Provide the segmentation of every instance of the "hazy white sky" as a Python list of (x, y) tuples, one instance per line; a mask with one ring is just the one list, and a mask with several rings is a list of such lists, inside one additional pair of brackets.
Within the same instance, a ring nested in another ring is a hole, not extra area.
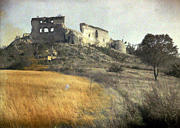
[(101, 27), (109, 31), (110, 36), (114, 39), (123, 39), (128, 42), (136, 44), (141, 42), (144, 37), (147, 33), (158, 34), (169, 34), (173, 39), (176, 45), (180, 46), (180, 0), (2, 0), (1, 4), (0, 13), (0, 42), (7, 44), (11, 42), (16, 34), (20, 34), (24, 32), (31, 32), (31, 18), (39, 16), (56, 16), (59, 14), (66, 16), (66, 26), (79, 31), (79, 24), (82, 22), (96, 26)]

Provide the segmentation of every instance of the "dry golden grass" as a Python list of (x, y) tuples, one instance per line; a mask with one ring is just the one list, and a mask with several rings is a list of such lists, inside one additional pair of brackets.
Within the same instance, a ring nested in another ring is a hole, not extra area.
[[(105, 117), (100, 113), (109, 106), (109, 99), (104, 90), (101, 86), (95, 83), (92, 84), (92, 88), (90, 88), (90, 82), (88, 79), (75, 76), (71, 76), (50, 72), (30, 71), (4, 70), (0, 72), (0, 127), (6, 128), (7, 127), (16, 127), (25, 126), (35, 128), (43, 127), (44, 128), (49, 127), (53, 127), (62, 123), (68, 124), (74, 126), (86, 124), (93, 124), (93, 120), (99, 119), (103, 119)], [(70, 88), (66, 90), (65, 88), (66, 84), (70, 84)]]

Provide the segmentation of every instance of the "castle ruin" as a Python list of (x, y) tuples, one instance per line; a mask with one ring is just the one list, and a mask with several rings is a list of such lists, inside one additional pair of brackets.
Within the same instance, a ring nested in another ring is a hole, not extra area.
[(64, 33), (63, 29), (62, 28), (63, 23), (64, 25), (65, 20), (64, 16), (60, 17), (48, 17), (50, 18), (45, 17), (39, 18), (40, 17), (36, 18), (32, 18), (31, 23), (32, 27), (32, 31), (31, 33), (32, 39), (36, 41), (37, 42), (46, 41), (50, 40), (48, 41), (53, 41), (60, 42), (65, 40)]
[(124, 44), (122, 41), (118, 40), (119, 41), (112, 40), (109, 36), (109, 35), (108, 31), (101, 28), (90, 25), (84, 23), (80, 23), (80, 32), (70, 29), (65, 26), (65, 17), (63, 16), (59, 16), (57, 17), (42, 17), (32, 18), (31, 22), (32, 28), (31, 34), (30, 34), (33, 41), (34, 42), (50, 42), (69, 43), (73, 44), (90, 45), (94, 45), (102, 47), (109, 47), (113, 46), (113, 48), (121, 51), (124, 53), (126, 53), (126, 49)]

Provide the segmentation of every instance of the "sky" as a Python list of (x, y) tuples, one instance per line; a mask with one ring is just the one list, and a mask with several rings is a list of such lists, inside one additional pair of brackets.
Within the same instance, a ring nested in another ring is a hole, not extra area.
[(66, 26), (72, 29), (79, 31), (79, 24), (83, 22), (91, 25), (103, 28), (109, 31), (109, 35), (114, 39), (124, 40), (133, 44), (141, 43), (144, 37), (147, 33), (156, 34), (168, 34), (172, 38), (176, 45), (180, 48), (180, 0), (0, 0), (0, 45), (7, 45), (12, 42), (16, 35), (22, 35), (22, 33), (31, 33), (31, 18), (39, 16), (40, 17), (51, 17), (56, 16), (60, 14), (65, 16), (65, 22)]

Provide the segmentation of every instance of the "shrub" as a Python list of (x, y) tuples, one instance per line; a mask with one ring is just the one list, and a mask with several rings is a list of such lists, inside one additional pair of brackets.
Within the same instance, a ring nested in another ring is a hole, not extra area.
[(171, 68), (168, 72), (164, 72), (168, 75), (175, 76), (176, 77), (180, 77), (180, 64), (173, 64)]
[(178, 87), (163, 85), (159, 84), (158, 86), (154, 84), (151, 91), (145, 91), (143, 97), (144, 95), (144, 98), (141, 104), (134, 103), (134, 102), (129, 99), (130, 98), (125, 96), (124, 95), (126, 112), (124, 117), (123, 118), (124, 122), (126, 123), (126, 127), (131, 128), (179, 128), (180, 124), (180, 98), (178, 94)]
[(145, 98), (142, 107), (139, 109), (141, 113), (143, 120), (144, 123), (146, 127), (150, 127), (155, 128), (155, 127), (172, 128), (178, 128), (178, 121), (180, 118), (180, 109), (179, 105), (180, 98), (178, 95), (178, 91), (175, 87), (171, 87), (166, 85), (159, 85), (154, 87), (153, 87), (152, 91), (148, 92), (145, 93)]
[(26, 67), (30, 66), (32, 64), (31, 60), (26, 57), (18, 57), (16, 58), (15, 58), (13, 63), (7, 68), (10, 69), (24, 69)]
[(135, 69), (143, 69), (138, 66), (133, 66), (130, 68)]
[(71, 72), (75, 71), (73, 70), (72, 66), (64, 66), (58, 70), (61, 72), (67, 74), (73, 74)]
[(116, 73), (123, 71), (122, 66), (118, 64), (113, 63), (109, 68), (108, 71), (111, 72), (118, 72)]
[(135, 45), (128, 43), (127, 47), (126, 48), (128, 54), (136, 55), (134, 54), (136, 54), (136, 50)]

